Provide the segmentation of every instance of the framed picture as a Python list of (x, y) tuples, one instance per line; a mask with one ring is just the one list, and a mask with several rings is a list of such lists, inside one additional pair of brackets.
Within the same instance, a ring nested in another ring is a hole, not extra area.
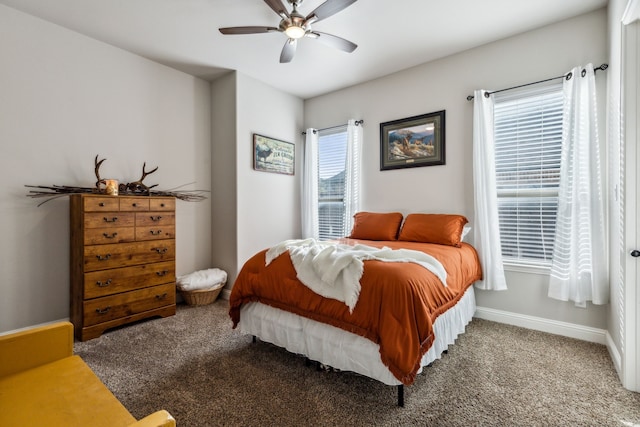
[(270, 172), (290, 175), (294, 175), (295, 157), (295, 146), (294, 144), (257, 134), (253, 134), (254, 169), (258, 171)]
[(437, 165), (445, 165), (445, 110), (383, 123), (380, 124), (380, 170), (384, 170)]

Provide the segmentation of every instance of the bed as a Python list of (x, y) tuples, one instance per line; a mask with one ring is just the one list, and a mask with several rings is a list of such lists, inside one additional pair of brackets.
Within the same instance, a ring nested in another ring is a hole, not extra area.
[(398, 405), (404, 405), (403, 386), (412, 384), (423, 368), (438, 358), (465, 328), (475, 312), (474, 282), (482, 278), (478, 255), (472, 246), (461, 241), (466, 218), (458, 215), (409, 214), (400, 228), (403, 219), (401, 214), (358, 213), (350, 237), (332, 242), (342, 248), (374, 248), (399, 254), (412, 253), (434, 258), (447, 273), (443, 281), (437, 270), (403, 257), (393, 261), (376, 257), (364, 259), (356, 304), (324, 297), (299, 280), (298, 266), (293, 250), (274, 254), (268, 250), (260, 251), (246, 262), (238, 276), (231, 293), (229, 313), (235, 327), (246, 333), (333, 368), (358, 373), (392, 386), (398, 386)]

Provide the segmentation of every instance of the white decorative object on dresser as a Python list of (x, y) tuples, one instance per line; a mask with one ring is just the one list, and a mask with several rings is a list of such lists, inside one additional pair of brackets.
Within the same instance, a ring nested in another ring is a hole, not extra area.
[(73, 194), (71, 198), (70, 209), (71, 231), (71, 300), (70, 317), (74, 327), (76, 338), (83, 341), (98, 337), (107, 329), (154, 316), (164, 317), (174, 315), (176, 310), (175, 267), (175, 198), (150, 196), (113, 196), (82, 194)]

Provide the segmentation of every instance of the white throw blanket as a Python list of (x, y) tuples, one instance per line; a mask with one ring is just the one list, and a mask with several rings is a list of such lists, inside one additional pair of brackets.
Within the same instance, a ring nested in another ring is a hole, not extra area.
[(376, 260), (388, 262), (409, 262), (417, 264), (434, 273), (445, 287), (447, 275), (446, 271), (440, 262), (432, 256), (419, 251), (404, 249), (393, 250), (387, 247), (381, 249), (360, 244), (354, 246), (332, 242), (319, 242), (313, 239), (303, 240), (286, 240), (268, 250), (265, 257), (267, 266), (277, 257), (288, 250), (299, 280), (317, 294), (344, 302), (352, 312), (357, 302), (361, 288), (360, 279), (363, 273), (364, 260)]
[(215, 268), (210, 269), (201, 270), (188, 274), (177, 277), (177, 285), (178, 289), (183, 291), (204, 290), (211, 289), (222, 284), (226, 283), (227, 277), (227, 273), (221, 269)]

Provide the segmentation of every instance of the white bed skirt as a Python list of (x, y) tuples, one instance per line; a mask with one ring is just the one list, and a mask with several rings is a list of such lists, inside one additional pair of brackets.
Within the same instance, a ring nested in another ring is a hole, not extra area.
[[(380, 381), (388, 385), (397, 385), (401, 384), (381, 361), (378, 344), (360, 336), (335, 327), (257, 302), (242, 305), (239, 326), (240, 331), (256, 336), (262, 340), (284, 348), (293, 353), (304, 355), (310, 359), (343, 371), (352, 371)], [(431, 348), (422, 358), (421, 365), (423, 367), (440, 358), (442, 353), (454, 342), (458, 335), (464, 332), (467, 324), (471, 321), (476, 309), (474, 287), (470, 286), (456, 305), (437, 318), (434, 325), (435, 341)]]

